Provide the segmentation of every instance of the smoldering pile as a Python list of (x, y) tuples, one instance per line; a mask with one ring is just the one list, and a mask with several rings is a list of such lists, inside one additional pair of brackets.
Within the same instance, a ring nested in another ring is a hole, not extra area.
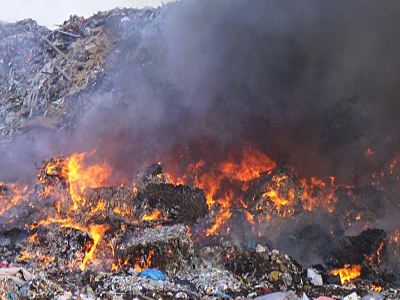
[[(2, 189), (2, 199), (19, 199), (2, 214), (1, 243), (2, 268), (0, 272), (4, 291), (20, 298), (46, 298), (69, 297), (80, 295), (91, 298), (100, 297), (120, 297), (127, 298), (137, 296), (196, 299), (201, 298), (254, 297), (278, 291), (292, 290), (312, 296), (325, 294), (343, 296), (355, 291), (360, 295), (378, 292), (389, 297), (397, 297), (396, 291), (388, 288), (394, 275), (383, 268), (384, 264), (398, 250), (399, 242), (388, 238), (383, 230), (366, 230), (358, 236), (342, 238), (330, 252), (326, 264), (305, 268), (290, 257), (277, 250), (271, 250), (275, 243), (270, 240), (272, 236), (257, 235), (258, 227), (249, 219), (246, 226), (253, 227), (253, 245), (244, 239), (237, 243), (237, 234), (249, 231), (239, 229), (236, 224), (246, 222), (249, 213), (255, 213), (255, 219), (268, 213), (282, 216), (284, 208), (288, 210), (285, 217), (289, 218), (288, 214), (312, 213), (297, 205), (294, 211), (289, 204), (260, 206), (261, 199), (272, 201), (277, 199), (271, 196), (267, 199), (263, 195), (275, 188), (279, 178), (281, 183), (287, 181), (275, 195), (282, 198), (292, 193), (287, 191), (295, 188), (294, 197), (300, 197), (302, 187), (298, 178), (286, 168), (264, 173), (254, 180), (245, 193), (244, 202), (249, 200), (248, 213), (244, 213), (243, 206), (238, 206), (230, 219), (225, 221), (215, 234), (207, 236), (207, 228), (212, 228), (221, 213), (218, 207), (207, 208), (204, 190), (183, 185), (175, 185), (169, 182), (171, 175), (164, 172), (160, 164), (154, 164), (138, 175), (130, 186), (103, 186), (108, 170), (106, 164), (83, 165), (84, 154), (75, 154), (69, 158), (57, 157), (47, 160), (38, 171), (37, 182), (33, 190), (16, 195), (20, 191), (4, 185)], [(303, 237), (280, 232), (300, 243), (306, 242)], [(321, 230), (310, 225), (307, 229), (312, 235)], [(231, 228), (232, 234), (228, 235), (224, 228)], [(358, 209), (356, 205), (350, 205), (354, 211)], [(340, 196), (339, 189), (334, 192)]]

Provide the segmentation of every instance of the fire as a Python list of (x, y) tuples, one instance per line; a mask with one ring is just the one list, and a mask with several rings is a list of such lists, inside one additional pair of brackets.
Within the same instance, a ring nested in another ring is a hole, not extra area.
[(346, 283), (348, 283), (352, 280), (357, 278), (362, 275), (361, 274), (361, 265), (357, 264), (353, 265), (346, 264), (343, 268), (335, 269), (331, 270), (331, 274), (336, 276), (340, 276), (340, 280), (342, 285)]
[(86, 160), (89, 154), (85, 153), (75, 153), (66, 159), (66, 160), (62, 169), (62, 173), (67, 180), (69, 185), (69, 191), (73, 204), (73, 210), (77, 209), (85, 203), (84, 191), (88, 188), (95, 188), (103, 186), (110, 176), (111, 172), (109, 165), (107, 163), (86, 165)]
[[(174, 183), (184, 183), (193, 185), (204, 190), (206, 197), (206, 202), (209, 209), (214, 209), (217, 203), (219, 207), (215, 216), (214, 222), (206, 232), (207, 236), (217, 234), (220, 227), (224, 224), (231, 218), (233, 205), (242, 206), (240, 194), (246, 190), (250, 181), (254, 179), (259, 178), (262, 173), (272, 171), (276, 166), (275, 162), (262, 152), (255, 149), (247, 148), (242, 152), (240, 157), (231, 157), (219, 163), (210, 170), (203, 159), (190, 164), (187, 169), (188, 171), (183, 174), (168, 174), (168, 179)], [(254, 218), (249, 213), (245, 211), (246, 217), (251, 223), (254, 222)]]
[(161, 212), (160, 210), (155, 210), (150, 214), (144, 214), (142, 217), (142, 221), (154, 221), (160, 218)]
[(282, 212), (282, 208), (285, 207), (291, 206), (293, 205), (294, 195), (294, 190), (289, 188), (288, 195), (289, 196), (285, 197), (280, 195), (279, 191), (270, 188), (268, 191), (263, 194), (263, 197), (267, 197), (268, 198), (273, 202), (278, 213), (278, 215), (282, 213), (284, 217), (285, 216), (292, 213), (292, 209), (290, 208)]
[(26, 250), (25, 250), (21, 252), (19, 257), (18, 258), (18, 262), (24, 262), (32, 258), (32, 256), (30, 252)]
[(51, 256), (47, 255), (38, 255), (37, 258), (39, 260), (46, 264), (49, 264), (55, 261), (55, 258)]
[(16, 183), (12, 183), (6, 184), (0, 181), (0, 216), (16, 205), (23, 201), (28, 199), (29, 195), (32, 193), (28, 186), (23, 186)]
[(97, 203), (97, 205), (92, 209), (91, 209), (90, 213), (93, 215), (97, 214), (96, 213), (104, 211), (106, 209), (106, 205), (103, 199), (100, 199)]
[(395, 158), (390, 162), (389, 169), (390, 174), (393, 174), (397, 165), (399, 161), (399, 160), (397, 157)]
[(270, 183), (266, 187), (261, 199), (256, 205), (256, 211), (261, 215), (256, 216), (247, 209), (248, 203), (244, 205), (243, 196), (250, 186), (252, 181), (260, 177), (262, 173), (272, 174), (276, 167), (276, 163), (262, 152), (256, 149), (245, 148), (239, 156), (228, 155), (228, 158), (211, 166), (201, 159), (190, 164), (180, 171), (173, 162), (175, 172), (168, 174), (167, 179), (174, 184), (183, 183), (203, 189), (205, 193), (208, 208), (216, 212), (214, 222), (206, 231), (207, 236), (217, 234), (222, 225), (229, 221), (232, 215), (232, 209), (239, 208), (246, 208), (241, 210), (250, 224), (255, 225), (256, 221), (269, 222), (274, 214), (282, 218), (292, 216), (299, 204), (304, 210), (310, 211), (317, 207), (323, 208), (331, 213), (334, 211), (336, 200), (335, 192), (337, 188), (334, 176), (327, 181), (314, 177), (308, 179), (302, 178), (298, 181), (293, 181), (287, 174), (278, 173), (273, 175)]
[(311, 177), (310, 180), (303, 178), (300, 180), (303, 190), (303, 192), (301, 196), (303, 208), (306, 210), (311, 211), (315, 207), (322, 206), (327, 207), (328, 211), (332, 213), (334, 209), (334, 205), (336, 201), (336, 198), (334, 193), (336, 188), (335, 181), (335, 177), (330, 177), (330, 182), (329, 186), (322, 180), (315, 177)]
[(254, 215), (249, 212), (250, 211), (245, 210), (244, 212), (247, 220), (248, 222), (254, 225), (255, 223), (254, 219)]
[(229, 220), (232, 214), (231, 208), (231, 204), (232, 194), (230, 194), (223, 198), (219, 199), (218, 202), (221, 206), (221, 208), (218, 212), (214, 221), (214, 224), (206, 231), (206, 235), (209, 236), (216, 234), (221, 225), (225, 224), (227, 220)]
[(88, 226), (89, 231), (88, 232), (92, 239), (93, 239), (93, 243), (88, 252), (86, 252), (82, 263), (80, 267), (81, 271), (85, 270), (89, 262), (93, 261), (95, 258), (95, 252), (97, 248), (99, 242), (101, 241), (109, 227), (108, 225), (104, 224), (101, 225), (97, 224), (92, 224)]
[(219, 169), (220, 169), (222, 175), (227, 178), (242, 182), (246, 182), (259, 177), (261, 173), (274, 169), (276, 166), (275, 162), (263, 153), (259, 151), (255, 151), (250, 149), (246, 149), (243, 153), (243, 157), (239, 163), (232, 161), (223, 161), (220, 165)]
[(380, 293), (378, 292), (381, 292), (383, 289), (383, 287), (378, 284), (374, 283), (372, 283), (370, 287), (372, 291)]
[(84, 226), (76, 222), (70, 218), (61, 219), (53, 218), (50, 218), (40, 221), (38, 225), (42, 225), (46, 226), (53, 223), (57, 223), (66, 228), (71, 228), (85, 232), (92, 238), (93, 242), (89, 249), (85, 253), (84, 258), (80, 266), (80, 268), (82, 271), (86, 269), (89, 263), (95, 259), (95, 254), (98, 244), (103, 238), (106, 232), (110, 227), (106, 224), (91, 224), (87, 226)]
[(155, 252), (154, 250), (150, 250), (146, 257), (144, 262), (140, 260), (141, 261), (136, 261), (134, 264), (134, 268), (139, 272), (140, 272), (150, 267), (152, 263), (152, 257), (153, 257)]
[(379, 245), (376, 252), (377, 256), (378, 264), (381, 264), (382, 258), (382, 252), (385, 245), (385, 244), (384, 240), (382, 240)]
[(38, 235), (36, 232), (28, 238), (28, 242), (31, 243), (36, 243), (38, 240)]

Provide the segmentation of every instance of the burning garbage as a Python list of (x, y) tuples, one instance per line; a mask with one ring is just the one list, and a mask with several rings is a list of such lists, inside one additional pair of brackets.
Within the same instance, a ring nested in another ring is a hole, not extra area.
[[(72, 17), (52, 32), (30, 20), (13, 24), (0, 24), (0, 149), (8, 149), (7, 155), (0, 159), (4, 180), (0, 182), (0, 299), (394, 299), (400, 298), (399, 154), (386, 151), (396, 138), (395, 130), (382, 135), (375, 132), (386, 124), (372, 122), (378, 111), (367, 102), (367, 112), (356, 96), (327, 103), (295, 103), (290, 99), (302, 91), (299, 87), (286, 98), (286, 92), (296, 85), (297, 74), (288, 74), (287, 62), (301, 68), (314, 59), (304, 57), (304, 53), (292, 57), (286, 43), (274, 34), (264, 36), (266, 23), (254, 31), (253, 18), (240, 19), (240, 28), (227, 12), (222, 19), (230, 20), (238, 31), (222, 33), (219, 18), (208, 33), (197, 28), (195, 35), (190, 26), (175, 26), (182, 17), (193, 13), (193, 19), (201, 23), (214, 15), (199, 17), (185, 3), (170, 4), (156, 9), (115, 9), (89, 18)], [(214, 47), (220, 40), (215, 33), (252, 41), (259, 33), (268, 44), (256, 45), (251, 52), (234, 38), (234, 47)], [(272, 64), (263, 56), (277, 53), (290, 57)], [(274, 76), (263, 76), (254, 71), (264, 66), (277, 72)], [(297, 34), (291, 34), (290, 49), (301, 49)], [(262, 0), (247, 9), (264, 15)], [(205, 62), (199, 70), (195, 60), (186, 61), (194, 52), (200, 64)], [(205, 40), (213, 42), (204, 47), (202, 38), (197, 39), (197, 29)], [(245, 69), (250, 73), (236, 77), (238, 70)], [(312, 39), (314, 32), (308, 32), (304, 40)], [(268, 98), (287, 99), (280, 104)], [(256, 57), (237, 65), (245, 57)], [(176, 49), (184, 63), (175, 58)], [(319, 67), (306, 72), (318, 74)]]
[[(292, 172), (284, 169), (275, 172), (275, 164), (270, 170), (248, 171), (250, 175), (237, 176), (224, 183), (232, 191), (231, 198), (226, 198), (231, 214), (222, 223), (218, 223), (225, 208), (218, 197), (221, 182), (215, 181), (217, 187), (212, 196), (206, 186), (201, 189), (169, 182), (174, 175), (164, 172), (160, 164), (152, 165), (144, 171), (128, 186), (107, 187), (111, 172), (107, 163), (91, 160), (93, 153), (75, 153), (68, 157), (55, 157), (44, 162), (38, 173), (36, 185), (11, 207), (4, 211), (3, 216), (9, 220), (1, 231), (3, 254), (8, 264), (28, 267), (33, 273), (46, 271), (46, 288), (50, 294), (65, 291), (64, 284), (73, 281), (78, 290), (85, 287), (85, 282), (80, 279), (80, 272), (86, 276), (94, 295), (105, 295), (105, 293), (142, 294), (150, 296), (171, 294), (176, 296), (183, 282), (186, 295), (206, 295), (255, 296), (275, 291), (301, 289), (309, 295), (317, 295), (323, 289), (342, 296), (347, 290), (328, 282), (345, 285), (356, 283), (358, 291), (368, 292), (383, 283), (384, 270), (379, 268), (385, 254), (383, 245), (387, 239), (384, 230), (368, 230), (355, 237), (344, 237), (332, 251), (328, 265), (305, 270), (298, 262), (277, 250), (270, 250), (269, 245), (274, 245), (273, 236), (269, 239), (259, 234), (262, 223), (290, 219), (293, 214), (310, 214), (310, 206), (304, 204), (306, 194), (311, 196), (310, 188)], [(228, 233), (238, 236), (240, 232), (236, 225), (239, 220), (253, 232), (246, 243), (235, 244), (235, 240), (229, 237)], [(129, 292), (121, 285), (110, 290), (110, 284), (122, 276), (137, 287)], [(322, 201), (317, 194), (333, 198), (330, 184), (326, 194), (321, 192), (325, 185), (319, 184), (315, 199)], [(26, 285), (26, 295), (40, 295), (33, 288), (32, 278)], [(6, 213), (20, 206), (29, 212), (21, 215)], [(20, 195), (20, 189), (3, 189), (9, 197)], [(139, 288), (146, 279), (156, 281), (146, 287), (146, 292)], [(275, 197), (289, 197), (293, 196), (292, 202), (277, 202)], [(212, 273), (213, 282), (208, 284), (203, 274)], [(246, 162), (237, 165), (233, 164), (228, 168), (246, 168)], [(242, 200), (235, 202), (233, 191), (243, 196)], [(290, 210), (282, 211), (285, 206), (296, 207), (297, 212)], [(168, 292), (158, 284), (161, 279), (167, 287)], [(13, 292), (20, 296), (20, 288), (13, 288)], [(50, 282), (57, 279), (57, 290)], [(221, 176), (226, 180), (227, 166)], [(224, 280), (234, 284), (220, 285)], [(210, 228), (216, 232), (210, 235)], [(258, 208), (265, 203), (266, 208)], [(214, 204), (206, 205), (215, 199)], [(329, 212), (331, 208), (323, 206)], [(395, 236), (390, 239), (397, 242)], [(201, 180), (194, 177), (194, 182)]]

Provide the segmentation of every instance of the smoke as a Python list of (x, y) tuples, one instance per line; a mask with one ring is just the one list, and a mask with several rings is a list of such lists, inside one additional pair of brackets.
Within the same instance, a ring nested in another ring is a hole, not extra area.
[[(289, 1), (201, 1), (187, 0), (161, 8), (163, 17), (142, 26), (138, 31), (135, 19), (122, 29), (118, 19), (106, 23), (118, 44), (110, 55), (107, 76), (90, 95), (93, 104), (88, 112), (82, 116), (72, 136), (63, 134), (48, 144), (44, 152), (42, 139), (35, 139), (38, 145), (24, 150), (26, 157), (40, 158), (63, 149), (64, 153), (84, 148), (96, 147), (104, 151), (122, 173), (132, 173), (134, 166), (184, 151), (194, 156), (203, 156), (212, 147), (212, 157), (224, 156), (228, 152), (249, 145), (260, 148), (280, 163), (292, 164), (302, 175), (334, 176), (347, 181), (356, 180), (390, 160), (397, 150), (400, 105), (397, 100), (399, 67), (397, 38), (400, 31), (398, 16), (400, 5), (394, 1), (382, 3), (347, 1), (323, 4), (313, 0)], [(376, 154), (366, 161), (364, 153), (369, 146)]]
[[(373, 1), (357, 2), (339, 2), (324, 4), (312, 0), (292, 1), (194, 1), (190, 0), (166, 7), (167, 14), (156, 29), (153, 23), (143, 29), (140, 37), (135, 36), (122, 42), (119, 48), (122, 54), (112, 54), (110, 60), (116, 66), (112, 84), (122, 105), (105, 109), (103, 100), (96, 99), (98, 104), (85, 118), (80, 133), (87, 131), (90, 138), (118, 141), (106, 146), (120, 168), (136, 161), (152, 160), (183, 149), (195, 156), (207, 155), (199, 145), (203, 143), (210, 145), (214, 158), (249, 144), (262, 149), (279, 162), (289, 164), (305, 175), (334, 176), (347, 181), (360, 177), (391, 159), (397, 150), (399, 135), (396, 129), (399, 124), (398, 113), (400, 109), (397, 99), (399, 89), (396, 79), (400, 72), (396, 38), (400, 32), (398, 13), (400, 6), (397, 2), (377, 3)], [(366, 160), (363, 153), (369, 146), (376, 153), (372, 159)]]

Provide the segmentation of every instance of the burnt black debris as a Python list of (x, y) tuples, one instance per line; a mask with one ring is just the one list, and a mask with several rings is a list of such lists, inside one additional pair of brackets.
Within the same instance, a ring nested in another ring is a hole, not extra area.
[(384, 230), (376, 229), (370, 229), (363, 231), (360, 235), (354, 236), (347, 236), (340, 240), (332, 250), (329, 261), (333, 266), (337, 267), (342, 266), (345, 264), (361, 264), (365, 260), (365, 256), (370, 257), (372, 256), (371, 260), (378, 260), (374, 256), (380, 255), (378, 249), (383, 245), (381, 244), (385, 242), (386, 234)]

